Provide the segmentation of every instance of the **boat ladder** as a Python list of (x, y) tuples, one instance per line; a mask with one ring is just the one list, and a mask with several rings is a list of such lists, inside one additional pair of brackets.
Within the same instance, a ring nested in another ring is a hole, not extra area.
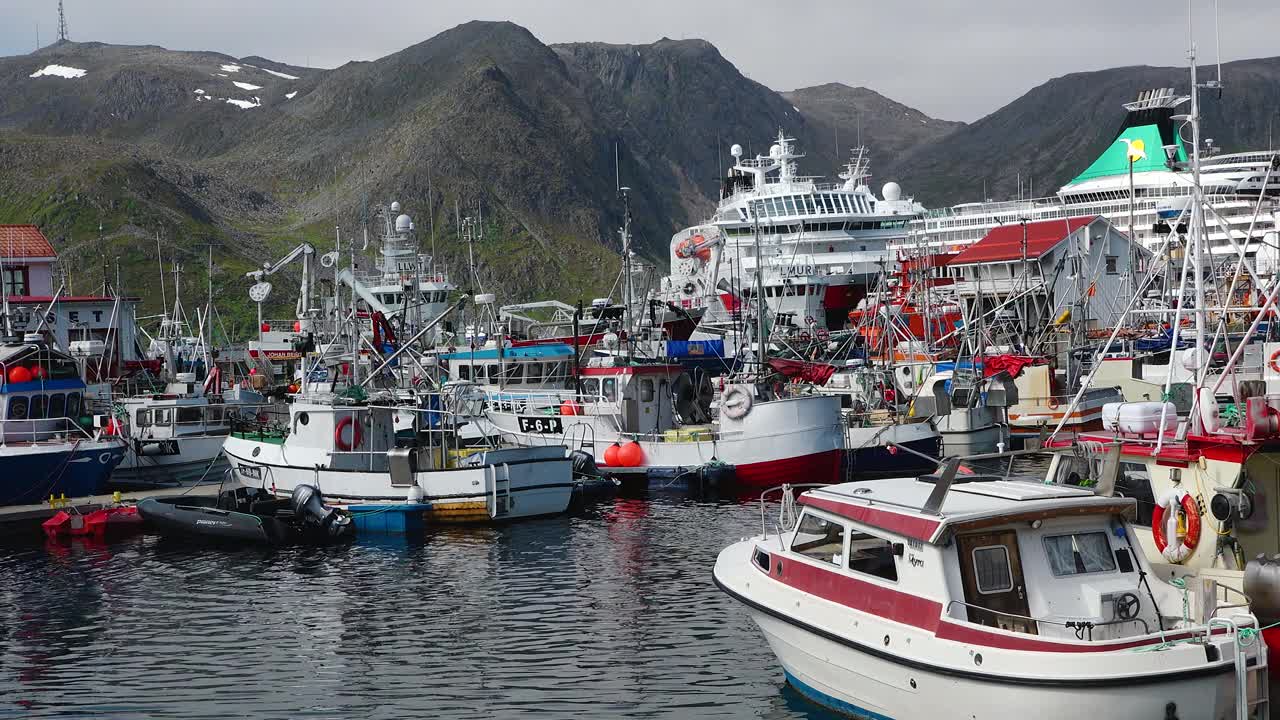
[[(1261, 627), (1256, 618), (1250, 614), (1239, 614), (1229, 618), (1211, 618), (1208, 622), (1208, 635), (1212, 635), (1215, 628), (1223, 628), (1235, 644), (1235, 703), (1237, 720), (1265, 720), (1270, 717), (1268, 654), (1261, 633), (1257, 628)], [(1248, 634), (1242, 634), (1240, 630), (1248, 630)]]
[(489, 514), (492, 520), (503, 517), (509, 514), (512, 505), (511, 496), (511, 485), (509, 465), (505, 463), (499, 465), (485, 465), (486, 480), (490, 490), (489, 507)]
[(595, 445), (594, 426), (589, 423), (577, 422), (565, 429), (560, 443), (571, 450), (582, 450), (595, 457)]

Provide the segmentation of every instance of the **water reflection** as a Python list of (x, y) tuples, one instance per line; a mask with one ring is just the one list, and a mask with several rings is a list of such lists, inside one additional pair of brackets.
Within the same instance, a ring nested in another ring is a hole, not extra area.
[(204, 718), (241, 717), (464, 718), (541, 717), (830, 718), (781, 686), (781, 673), (753, 623), (711, 583), (710, 570), (719, 548), (759, 528), (758, 507), (729, 499), (692, 499), (676, 494), (627, 493), (569, 516), (488, 528), (449, 528), (417, 540), (373, 535), (340, 547), (269, 549), (213, 547), (146, 535), (110, 545), (1, 546), (0, 717)]

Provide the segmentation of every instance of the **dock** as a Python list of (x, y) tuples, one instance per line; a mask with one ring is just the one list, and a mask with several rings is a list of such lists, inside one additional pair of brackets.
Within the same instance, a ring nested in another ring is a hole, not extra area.
[[(116, 502), (113, 493), (79, 498), (67, 498), (65, 505), (51, 506), (48, 501), (39, 504), (6, 506), (0, 507), (0, 539), (21, 537), (38, 538), (42, 534), (41, 524), (61, 510), (86, 514), (102, 508), (112, 506)], [(192, 486), (138, 490), (120, 493), (120, 503), (133, 504), (146, 497), (201, 496), (213, 496), (218, 494), (220, 487), (217, 483)]]

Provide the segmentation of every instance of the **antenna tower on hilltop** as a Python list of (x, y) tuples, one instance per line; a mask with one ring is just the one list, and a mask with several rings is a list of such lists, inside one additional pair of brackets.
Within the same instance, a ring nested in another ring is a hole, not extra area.
[(63, 0), (59, 0), (58, 5), (58, 18), (59, 16), (58, 32), (59, 40), (64, 42), (68, 40), (67, 24), (64, 9)]

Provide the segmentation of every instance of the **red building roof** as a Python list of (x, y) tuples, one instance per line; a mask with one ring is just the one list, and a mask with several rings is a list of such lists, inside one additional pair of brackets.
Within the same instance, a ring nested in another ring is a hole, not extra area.
[[(960, 265), (1017, 260), (1022, 259), (1023, 225), (1019, 223), (995, 227), (979, 241), (967, 247), (948, 264)], [(1093, 222), (1098, 216), (1091, 215), (1060, 220), (1048, 220), (1025, 224), (1026, 254), (1027, 259), (1034, 259), (1049, 251), (1076, 230)]]
[(49, 241), (36, 225), (8, 225), (0, 224), (0, 257), (9, 258), (56, 258), (56, 252)]

